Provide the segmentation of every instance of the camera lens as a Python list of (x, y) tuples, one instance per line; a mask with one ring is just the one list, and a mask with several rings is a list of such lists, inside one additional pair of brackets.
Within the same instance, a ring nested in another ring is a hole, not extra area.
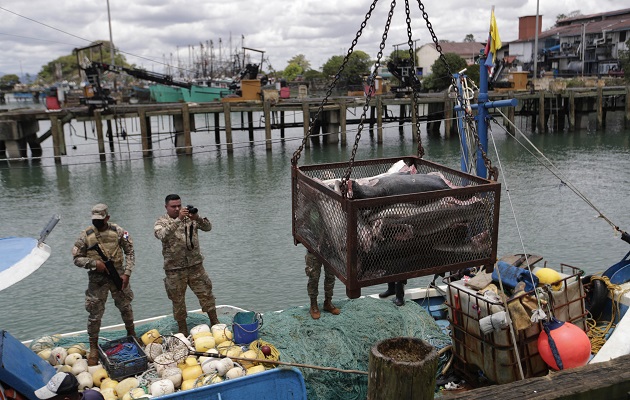
[(197, 214), (198, 212), (198, 208), (195, 207), (191, 205), (188, 205), (187, 208), (190, 214)]

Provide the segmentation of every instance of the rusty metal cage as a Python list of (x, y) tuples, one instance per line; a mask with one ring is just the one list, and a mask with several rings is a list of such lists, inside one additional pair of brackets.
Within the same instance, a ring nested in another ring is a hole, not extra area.
[(345, 197), (333, 186), (343, 175), (348, 163), (333, 163), (296, 167), (292, 171), (292, 227), (295, 244), (301, 243), (327, 265), (346, 286), (346, 292), (349, 299), (361, 296), (361, 288), (383, 283), (457, 270), (465, 267), (485, 265), (491, 269), (496, 259), (500, 195), (500, 184), (439, 165), (414, 156), (355, 161), (352, 171), (354, 179), (373, 177), (387, 172), (392, 165), (402, 159), (407, 166), (414, 166), (418, 174), (440, 173), (454, 188), (415, 193), (358, 199)]
[[(542, 323), (536, 323), (528, 328), (517, 332), (514, 342), (507, 328), (487, 334), (482, 333), (479, 321), (483, 318), (504, 309), (503, 302), (490, 300), (469, 287), (455, 276), (447, 276), (442, 280), (447, 286), (447, 305), (449, 312), (448, 318), (451, 323), (451, 335), (453, 340), (455, 360), (454, 368), (463, 375), (467, 381), (475, 386), (482, 385), (481, 376), (495, 383), (502, 384), (512, 382), (520, 379), (519, 367), (514, 347), (517, 347), (521, 366), (525, 378), (542, 376), (548, 373), (549, 368), (538, 352), (537, 340), (542, 329)], [(581, 269), (565, 264), (560, 264), (560, 275), (565, 276), (548, 287), (559, 286), (558, 290), (550, 290), (549, 301), (554, 316), (560, 320), (570, 322), (585, 331), (589, 328), (586, 323), (587, 312), (584, 301), (585, 293), (580, 277), (583, 273)], [(534, 292), (526, 292), (507, 300), (509, 305), (517, 302), (522, 305)]]

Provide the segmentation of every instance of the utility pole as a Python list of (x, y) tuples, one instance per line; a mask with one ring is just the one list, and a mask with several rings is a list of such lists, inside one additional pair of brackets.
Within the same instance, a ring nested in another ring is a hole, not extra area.
[[(115, 53), (113, 39), (112, 35), (111, 18), (110, 11), (109, 0), (107, 0), (107, 7), (108, 17), (109, 29), (110, 43), (110, 47), (111, 65), (114, 66), (115, 64)], [(116, 79), (115, 74), (111, 74), (113, 75), (114, 91), (116, 91)]]

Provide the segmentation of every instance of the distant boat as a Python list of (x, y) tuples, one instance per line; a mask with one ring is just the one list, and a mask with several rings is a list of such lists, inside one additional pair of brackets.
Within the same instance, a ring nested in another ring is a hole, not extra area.
[(232, 79), (223, 79), (219, 80), (195, 80), (190, 88), (181, 88), (184, 102), (206, 102), (215, 101), (234, 93), (229, 87), (232, 82)]
[(151, 97), (152, 100), (158, 103), (167, 103), (180, 102), (184, 101), (182, 91), (180, 87), (177, 87), (159, 84), (154, 84), (149, 86)]

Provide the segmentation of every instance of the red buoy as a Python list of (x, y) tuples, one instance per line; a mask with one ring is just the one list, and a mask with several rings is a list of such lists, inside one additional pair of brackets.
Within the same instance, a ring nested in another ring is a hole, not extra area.
[(585, 365), (588, 361), (591, 353), (591, 343), (586, 333), (576, 326), (568, 322), (559, 321), (554, 318), (546, 324), (554, 343), (563, 366), (558, 366), (546, 331), (544, 329), (540, 334), (537, 341), (539, 353), (543, 359), (553, 370), (568, 369)]

